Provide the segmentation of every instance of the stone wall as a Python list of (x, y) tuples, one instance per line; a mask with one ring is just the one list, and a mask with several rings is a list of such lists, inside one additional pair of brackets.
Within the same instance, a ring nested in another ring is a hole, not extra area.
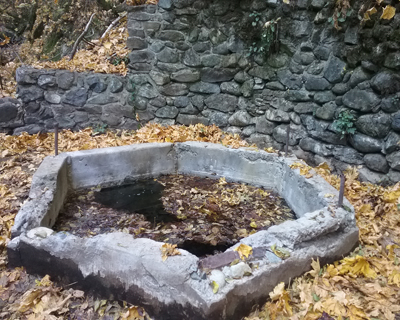
[[(379, 15), (361, 26), (356, 9), (340, 24), (341, 30), (337, 31), (329, 20), (333, 12), (333, 3), (325, 0), (296, 0), (287, 5), (275, 0), (160, 0), (158, 6), (149, 5), (129, 8), (128, 17), (130, 72), (126, 78), (96, 74), (82, 74), (50, 70), (19, 69), (17, 74), (18, 94), (22, 105), (11, 108), (15, 117), (7, 116), (2, 119), (3, 109), (0, 105), (0, 126), (15, 134), (22, 131), (50, 130), (56, 121), (64, 128), (78, 129), (90, 125), (107, 125), (114, 128), (137, 128), (136, 115), (143, 122), (152, 121), (168, 124), (214, 123), (229, 132), (241, 134), (244, 138), (261, 146), (282, 149), (286, 140), (286, 128), (290, 124), (289, 144), (293, 153), (313, 164), (326, 161), (342, 170), (347, 164), (364, 166), (360, 169), (362, 177), (376, 182), (384, 178), (396, 182), (400, 180), (400, 76), (396, 74), (400, 68), (399, 38), (400, 13), (389, 21), (376, 19)], [(275, 54), (248, 56), (248, 49), (256, 33), (249, 14), (258, 11), (265, 21), (279, 17), (279, 52)], [(356, 133), (342, 138), (334, 124), (340, 112), (347, 109), (353, 110), (358, 118), (355, 122)]]

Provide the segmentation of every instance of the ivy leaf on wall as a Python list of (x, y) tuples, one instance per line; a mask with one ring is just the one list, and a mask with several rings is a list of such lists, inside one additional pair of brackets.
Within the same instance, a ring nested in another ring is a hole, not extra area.
[(396, 10), (393, 6), (387, 5), (387, 6), (383, 8), (383, 12), (381, 16), (381, 19), (384, 19), (389, 20), (393, 18), (396, 12)]

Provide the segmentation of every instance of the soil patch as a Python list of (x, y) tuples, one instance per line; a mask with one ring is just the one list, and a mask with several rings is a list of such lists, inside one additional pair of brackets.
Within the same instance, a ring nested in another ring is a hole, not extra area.
[(198, 256), (213, 254), (223, 251), (248, 235), (288, 220), (296, 219), (294, 213), (286, 204), (283, 198), (271, 191), (244, 184), (227, 182), (224, 178), (218, 180), (182, 175), (167, 175), (154, 179), (140, 180), (128, 185), (109, 188), (98, 188), (71, 194), (54, 227), (55, 231), (66, 231), (82, 237), (88, 237), (103, 233), (120, 231), (132, 234), (136, 236), (174, 244)]

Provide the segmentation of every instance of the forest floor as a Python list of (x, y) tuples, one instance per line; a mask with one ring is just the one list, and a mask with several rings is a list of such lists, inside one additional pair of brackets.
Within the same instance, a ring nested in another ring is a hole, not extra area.
[[(358, 181), (356, 168), (349, 168), (346, 173), (345, 195), (355, 208), (357, 221), (360, 232), (360, 245), (352, 254), (332, 264), (321, 266), (317, 260), (311, 263), (312, 270), (303, 276), (293, 280), (286, 289), (283, 284), (278, 285), (270, 294), (271, 300), (263, 306), (255, 306), (255, 310), (247, 319), (251, 320), (272, 319), (399, 319), (400, 307), (400, 215), (399, 207), (400, 193), (400, 183), (394, 186), (384, 187)], [(6, 245), (10, 237), (10, 230), (15, 216), (28, 194), (32, 176), (44, 157), (54, 152), (54, 133), (13, 136), (0, 135), (0, 229), (1, 262), (0, 281), (0, 319), (148, 319), (146, 312), (139, 306), (131, 306), (123, 302), (98, 299), (95, 295), (55, 284), (47, 276), (42, 279), (28, 274), (21, 268), (11, 269), (7, 268)], [(187, 127), (181, 126), (163, 127), (157, 124), (149, 124), (137, 131), (111, 132), (102, 135), (94, 134), (91, 128), (79, 132), (61, 131), (59, 144), (60, 152), (123, 145), (135, 143), (158, 142), (207, 141), (235, 147), (248, 146), (239, 137), (226, 134), (216, 127), (199, 125)], [(326, 164), (313, 169), (335, 187), (339, 188), (340, 178), (332, 173)], [(306, 177), (313, 176), (312, 168), (300, 163), (297, 166)], [(255, 221), (245, 221), (246, 226)]]

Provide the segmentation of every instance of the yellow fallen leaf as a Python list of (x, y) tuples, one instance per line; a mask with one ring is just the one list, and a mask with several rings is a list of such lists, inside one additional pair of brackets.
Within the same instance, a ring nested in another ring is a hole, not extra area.
[(352, 257), (348, 257), (341, 260), (341, 264), (339, 272), (339, 274), (349, 274), (353, 276), (357, 276), (361, 275), (366, 277), (369, 278), (375, 279), (377, 276), (376, 272), (371, 268), (369, 263), (367, 259), (365, 257), (357, 255), (358, 256)]
[(215, 294), (218, 292), (219, 288), (219, 286), (217, 282), (213, 281), (212, 280), (211, 284), (213, 291), (214, 295)]
[(277, 247), (275, 244), (271, 246), (271, 249), (275, 255), (282, 259), (286, 259), (286, 258), (290, 257), (290, 252), (287, 250), (283, 248)]
[(363, 20), (365, 21), (370, 20), (371, 15), (377, 12), (377, 10), (374, 6), (373, 8), (371, 8), (364, 13), (364, 15)]
[(170, 256), (181, 255), (181, 253), (177, 248), (176, 250), (177, 245), (175, 243), (174, 245), (167, 243), (163, 244), (160, 249), (162, 253), (162, 261), (166, 261), (169, 255)]
[(383, 19), (389, 20), (393, 18), (396, 12), (396, 10), (393, 6), (387, 5), (387, 6), (383, 8), (383, 12), (380, 18)]
[(249, 257), (250, 254), (252, 254), (252, 247), (242, 243), (237, 247), (233, 250), (238, 252), (241, 259), (244, 260), (244, 259)]
[(253, 220), (250, 224), (251, 227), (253, 228), (257, 228), (257, 225)]
[(399, 287), (400, 287), (400, 269), (394, 269), (389, 276), (388, 280), (389, 282), (389, 284), (393, 284)]
[(276, 285), (273, 291), (269, 293), (269, 295), (272, 301), (279, 299), (279, 297), (283, 294), (285, 285), (284, 282), (281, 282), (277, 285)]

